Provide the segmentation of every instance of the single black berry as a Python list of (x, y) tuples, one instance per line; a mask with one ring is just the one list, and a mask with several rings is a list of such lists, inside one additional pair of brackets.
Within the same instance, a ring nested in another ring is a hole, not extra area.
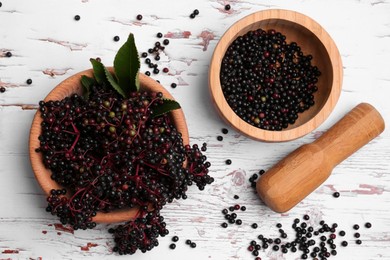
[(177, 236), (173, 236), (172, 239), (173, 242), (177, 242), (179, 239), (179, 237)]
[(229, 159), (228, 159), (224, 162), (228, 165), (229, 165), (233, 162)]
[(32, 79), (27, 79), (26, 82), (28, 85), (32, 84)]
[(339, 232), (340, 237), (341, 236), (345, 236), (346, 232), (342, 230), (342, 231)]
[(5, 87), (1, 86), (3, 87), (0, 87), (0, 93), (4, 93), (6, 91)]
[(177, 84), (175, 83), (171, 83), (171, 87), (174, 88), (178, 87), (177, 86)]
[(257, 229), (258, 228), (258, 224), (256, 223), (254, 223), (250, 226), (254, 229)]
[(141, 55), (141, 57), (145, 58), (149, 55), (148, 54), (147, 52), (143, 52)]
[(191, 13), (190, 16), (191, 19), (193, 19), (197, 16), (193, 13)]
[(74, 18), (74, 20), (79, 21), (81, 19), (80, 15), (75, 15)]
[(238, 195), (234, 195), (234, 199), (239, 199), (239, 196)]
[(340, 193), (338, 192), (334, 192), (333, 195), (333, 197), (337, 198), (340, 197)]
[(160, 32), (158, 32), (156, 36), (159, 38), (162, 38), (163, 36), (164, 35)]
[(136, 17), (137, 20), (142, 20), (143, 18), (144, 17), (140, 14), (139, 13)]
[(223, 137), (221, 136), (217, 136), (217, 140), (220, 141), (224, 140), (223, 139)]
[(237, 225), (241, 225), (242, 224), (242, 220), (241, 219), (237, 219), (236, 222)]
[(365, 223), (365, 225), (366, 228), (371, 228), (372, 226), (373, 225), (369, 222)]
[(360, 245), (361, 243), (362, 245), (362, 241), (359, 239), (357, 239), (356, 242), (356, 244)]
[(6, 51), (6, 57), (10, 58), (11, 56), (12, 58), (12, 53), (8, 51), (7, 53)]
[(197, 9), (196, 8), (193, 12), (193, 14), (198, 15), (199, 15), (199, 10)]
[(341, 245), (344, 247), (348, 246), (348, 242), (346, 241), (342, 241)]
[(220, 225), (224, 228), (227, 228), (228, 226), (229, 225), (225, 222)]
[(226, 6), (225, 4), (225, 8), (224, 6), (225, 10), (227, 10), (227, 11), (231, 9), (231, 7), (228, 3)]
[(169, 248), (173, 250), (174, 249), (176, 248), (176, 244), (172, 243), (173, 244), (170, 244)]
[(118, 36), (114, 36), (113, 40), (116, 42), (118, 42), (120, 39), (120, 37)]
[(169, 40), (168, 39), (164, 39), (163, 42), (164, 45), (168, 45), (169, 44)]
[(192, 248), (196, 248), (196, 246), (197, 246), (195, 242), (191, 242), (190, 247)]
[(245, 206), (241, 206), (241, 211), (246, 211), (246, 207)]
[(186, 242), (187, 245), (189, 245), (193, 242), (191, 240), (187, 239)]
[(355, 224), (354, 226), (353, 224), (353, 229), (357, 230), (361, 227), (357, 224)]
[(224, 128), (222, 128), (222, 132), (223, 134), (227, 134), (228, 133), (228, 129)]

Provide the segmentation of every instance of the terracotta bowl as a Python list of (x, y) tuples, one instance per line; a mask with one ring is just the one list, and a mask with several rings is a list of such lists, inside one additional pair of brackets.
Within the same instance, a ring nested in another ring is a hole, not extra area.
[[(334, 42), (327, 32), (316, 22), (310, 18), (304, 15), (293, 11), (283, 10), (266, 10), (257, 12), (243, 18), (234, 24), (227, 30), (218, 43), (213, 54), (210, 66), (209, 75), (209, 86), (211, 93), (212, 99), (215, 104), (220, 115), (237, 130), (250, 137), (257, 140), (271, 142), (289, 141), (304, 136), (318, 127), (330, 114), (337, 102), (341, 91), (342, 79), (343, 71), (341, 58), (338, 50)], [(297, 42), (305, 55), (311, 54), (313, 57), (312, 64), (318, 67), (322, 74), (319, 78), (318, 85), (318, 91), (314, 94), (315, 105), (301, 114), (294, 124), (281, 131), (271, 131), (258, 128), (249, 124), (236, 115), (227, 102), (222, 91), (220, 80), (221, 63), (225, 53), (230, 45), (237, 37), (259, 28), (266, 30), (273, 29), (285, 35), (287, 42)]]
[[(52, 189), (60, 189), (61, 187), (56, 182), (51, 179), (51, 171), (45, 167), (42, 161), (42, 153), (35, 152), (35, 149), (39, 147), (40, 145), (38, 138), (41, 133), (41, 124), (42, 120), (40, 111), (38, 110), (35, 115), (32, 124), (30, 132), (29, 147), (30, 159), (33, 171), (38, 182), (46, 194), (49, 195)], [(76, 74), (66, 79), (53, 89), (46, 97), (43, 101), (56, 100), (60, 100), (74, 93), (81, 94), (81, 88), (80, 79), (82, 75), (93, 76), (93, 70), (87, 70)], [(131, 209), (114, 211), (109, 213), (105, 213), (99, 212), (92, 220), (99, 223), (109, 223), (126, 221), (132, 219), (137, 214), (138, 210), (136, 207)], [(188, 130), (182, 109), (171, 111), (172, 120), (179, 132), (181, 132), (184, 144), (189, 144), (189, 139)], [(169, 92), (162, 86), (154, 80), (144, 74), (140, 74), (141, 89), (148, 91), (162, 92), (165, 98), (173, 99)]]

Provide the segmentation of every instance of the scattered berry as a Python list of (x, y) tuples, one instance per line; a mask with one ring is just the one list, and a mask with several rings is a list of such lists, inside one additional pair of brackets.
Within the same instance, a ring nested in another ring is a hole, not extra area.
[(32, 79), (27, 79), (26, 82), (29, 86), (30, 85), (32, 84)]
[(140, 21), (141, 20), (143, 19), (143, 16), (140, 14), (139, 13), (136, 17), (136, 19)]
[(116, 42), (118, 42), (120, 39), (120, 37), (118, 36), (114, 36), (113, 40)]
[(232, 8), (231, 7), (228, 3), (227, 6), (226, 4), (224, 8), (227, 12), (228, 11)]

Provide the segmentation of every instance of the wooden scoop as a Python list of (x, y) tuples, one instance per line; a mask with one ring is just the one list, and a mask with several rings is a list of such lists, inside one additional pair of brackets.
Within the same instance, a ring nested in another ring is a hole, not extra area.
[(258, 181), (256, 187), (259, 197), (273, 210), (280, 213), (288, 211), (323, 183), (330, 175), (334, 167), (377, 136), (384, 130), (385, 125), (383, 119), (377, 110), (369, 104), (365, 103), (361, 103), (352, 110), (318, 139), (312, 143), (301, 146), (279, 162), (265, 173)]

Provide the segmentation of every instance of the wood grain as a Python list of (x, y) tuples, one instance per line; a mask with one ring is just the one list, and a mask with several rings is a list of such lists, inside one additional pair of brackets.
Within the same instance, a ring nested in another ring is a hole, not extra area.
[[(30, 159), (33, 171), (38, 182), (46, 194), (49, 195), (52, 189), (61, 189), (63, 188), (51, 179), (51, 172), (43, 165), (42, 153), (37, 153), (35, 150), (40, 147), (39, 137), (41, 133), (41, 127), (42, 119), (40, 111), (38, 110), (35, 115), (31, 126), (29, 144)], [(93, 77), (93, 69), (80, 72), (66, 79), (53, 89), (44, 99), (45, 103), (51, 100), (61, 100), (64, 98), (73, 94), (77, 94), (81, 95), (82, 88), (80, 79), (84, 75), (91, 77)], [(126, 210), (119, 210), (108, 213), (98, 212), (97, 215), (92, 220), (98, 223), (105, 223), (122, 222), (134, 218), (138, 212), (138, 207)], [(163, 98), (174, 99), (170, 93), (157, 82), (144, 74), (140, 74), (139, 78), (142, 90), (154, 92), (163, 92)], [(180, 133), (182, 133), (183, 142), (185, 145), (189, 143), (189, 136), (184, 114), (181, 108), (170, 112), (172, 117), (172, 121)], [(113, 67), (109, 68), (111, 74), (113, 71)]]
[[(330, 114), (337, 102), (341, 91), (343, 70), (341, 59), (338, 49), (329, 34), (316, 22), (307, 16), (297, 12), (285, 10), (279, 10), (276, 9), (257, 12), (243, 18), (234, 24), (227, 30), (218, 43), (215, 49), (211, 62), (209, 74), (209, 86), (213, 100), (219, 112), (224, 119), (239, 131), (254, 139), (268, 142), (289, 141), (303, 136), (317, 128)], [(221, 63), (225, 53), (230, 45), (237, 37), (260, 28), (266, 30), (273, 29), (285, 35), (287, 42), (297, 42), (305, 55), (311, 54), (313, 57), (312, 64), (318, 67), (322, 74), (319, 78), (318, 85), (318, 91), (314, 94), (315, 98), (315, 105), (303, 113), (301, 113), (295, 123), (282, 131), (269, 131), (258, 128), (249, 124), (240, 118), (231, 108), (227, 102), (222, 91), (220, 80)]]
[[(390, 235), (390, 135), (388, 129), (333, 169), (330, 177), (317, 189), (286, 214), (275, 213), (261, 201), (247, 180), (261, 169), (269, 169), (298, 147), (317, 139), (358, 103), (367, 102), (374, 105), (388, 123), (390, 119), (390, 70), (390, 0), (349, 0), (233, 1), (211, 0), (188, 1), (176, 0), (165, 1), (105, 0), (94, 1), (90, 0), (67, 1), (59, 0), (2, 0), (0, 36), (0, 86), (7, 88), (0, 98), (0, 259), (124, 259), (111, 251), (113, 240), (107, 229), (113, 225), (98, 224), (96, 229), (86, 231), (78, 230), (73, 234), (55, 229), (58, 219), (45, 211), (46, 195), (36, 181), (29, 161), (28, 140), (30, 127), (38, 102), (63, 80), (79, 71), (90, 68), (89, 58), (100, 57), (105, 65), (110, 65), (118, 49), (131, 31), (135, 36), (139, 52), (145, 52), (161, 39), (154, 37), (158, 31), (171, 38), (158, 63), (153, 56), (148, 56), (161, 67), (169, 67), (169, 73), (152, 74), (181, 104), (186, 117), (191, 143), (208, 143), (207, 157), (211, 163), (210, 172), (216, 181), (201, 192), (195, 187), (189, 187), (187, 200), (177, 200), (163, 208), (162, 214), (165, 218), (170, 235), (159, 239), (160, 246), (145, 254), (139, 252), (129, 258), (140, 260), (242, 260), (255, 259), (246, 248), (260, 233), (273, 238), (280, 236), (274, 225), (280, 222), (290, 238), (294, 235), (290, 227), (294, 218), (300, 218), (305, 214), (311, 215), (310, 225), (316, 226), (321, 219), (330, 223), (337, 222), (347, 233), (346, 238), (336, 237), (338, 255), (329, 259), (379, 260), (390, 259), (389, 241)], [(271, 8), (288, 9), (302, 13), (315, 19), (334, 39), (342, 57), (344, 69), (342, 92), (336, 106), (326, 121), (316, 130), (301, 138), (288, 142), (274, 143), (256, 142), (237, 131), (221, 119), (212, 103), (208, 87), (208, 71), (214, 48), (225, 31), (235, 22), (252, 13)], [(247, 206), (247, 211), (238, 213), (243, 222), (241, 226), (233, 225), (224, 230), (220, 225), (225, 220), (220, 210), (237, 203)], [(300, 254), (276, 252), (262, 249), (259, 256), (265, 260), (300, 260)], [(360, 229), (362, 245), (356, 246), (352, 228), (353, 223), (363, 225), (368, 220), (374, 225), (371, 229)], [(49, 39), (88, 46), (74, 51), (69, 47), (40, 39)], [(215, 38), (208, 42), (207, 51), (202, 51), (205, 43), (200, 36), (203, 31), (213, 32)], [(173, 235), (181, 237), (175, 250), (168, 249)], [(136, 14), (144, 15), (143, 25), (134, 25)], [(185, 245), (185, 238), (197, 242), (197, 248), (193, 249)], [(196, 7), (201, 13), (194, 19), (187, 17)], [(147, 64), (141, 61), (141, 72), (151, 71)], [(80, 250), (89, 243), (99, 244), (86, 251)], [(13, 55), (10, 59), (2, 56), (3, 51), (11, 51)], [(339, 246), (344, 238), (350, 245), (345, 248)], [(223, 11), (227, 1), (232, 6), (229, 12)], [(18, 250), (18, 254), (5, 254), (4, 250)], [(336, 190), (341, 194), (337, 200), (331, 196)], [(250, 227), (254, 221), (259, 224), (258, 230)], [(179, 83), (175, 90), (169, 87), (172, 82)], [(230, 132), (225, 135), (221, 133), (221, 128), (227, 128)], [(72, 19), (77, 13), (81, 16), (80, 22)], [(115, 34), (122, 39), (118, 42), (112, 41)], [(25, 83), (28, 77), (34, 81), (30, 86)], [(232, 165), (226, 165), (225, 159), (232, 159)], [(216, 138), (219, 134), (225, 138), (220, 142)], [(232, 199), (235, 194), (240, 196), (239, 200)]]
[(287, 156), (266, 172), (257, 183), (256, 188), (259, 195), (266, 205), (276, 212), (283, 213), (288, 211), (295, 206), (323, 183), (330, 175), (335, 166), (343, 161), (359, 149), (383, 132), (385, 125), (383, 118), (374, 107), (366, 103), (361, 103), (346, 115), (324, 134), (311, 144), (306, 144), (300, 147)]

